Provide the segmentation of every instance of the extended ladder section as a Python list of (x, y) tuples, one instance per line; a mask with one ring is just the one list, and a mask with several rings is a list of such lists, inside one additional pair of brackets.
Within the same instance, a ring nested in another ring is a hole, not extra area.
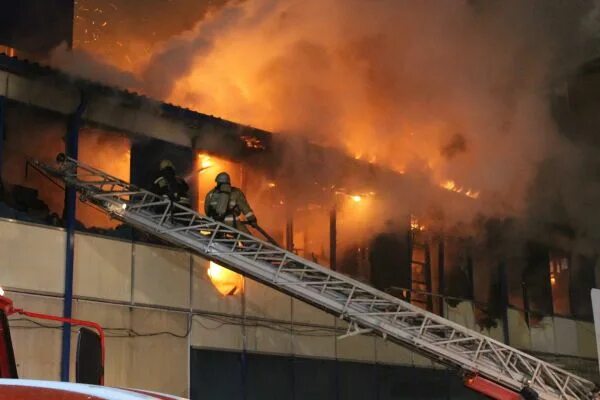
[(528, 382), (542, 399), (580, 399), (591, 398), (596, 387), (593, 383), (546, 362), (364, 284), (252, 236), (243, 233), (160, 196), (141, 189), (92, 167), (59, 154), (57, 166), (33, 162), (51, 175), (62, 179), (69, 186), (77, 190), (82, 200), (92, 203), (109, 214), (147, 233), (193, 251), (202, 256), (299, 299), (317, 306), (349, 322), (349, 334), (373, 332), (437, 361), (477, 374), (517, 392)]

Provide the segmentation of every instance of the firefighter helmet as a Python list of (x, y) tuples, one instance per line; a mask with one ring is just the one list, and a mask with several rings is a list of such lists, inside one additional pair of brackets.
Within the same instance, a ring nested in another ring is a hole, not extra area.
[(231, 182), (231, 180), (229, 174), (225, 172), (221, 172), (216, 176), (215, 181), (218, 184), (230, 184)]
[(175, 169), (173, 164), (170, 160), (166, 159), (165, 159), (160, 162), (160, 169), (161, 171), (167, 168), (170, 168)]

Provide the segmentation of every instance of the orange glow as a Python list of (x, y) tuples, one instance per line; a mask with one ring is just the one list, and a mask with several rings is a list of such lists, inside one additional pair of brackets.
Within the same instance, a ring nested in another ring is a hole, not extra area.
[(275, 188), (277, 186), (275, 182), (269, 182), (268, 185), (269, 188)]
[(360, 195), (352, 195), (351, 198), (354, 202), (358, 203), (361, 202), (362, 198)]
[(208, 268), (207, 273), (212, 283), (219, 293), (225, 296), (235, 295), (242, 293), (244, 285), (244, 281), (242, 276), (219, 265), (211, 261)]
[(554, 274), (552, 274), (551, 273), (550, 278), (551, 285), (555, 285), (556, 283), (556, 278)]
[[(100, 129), (85, 128), (79, 138), (79, 158), (84, 162), (100, 169), (111, 175), (126, 181), (130, 180), (131, 145), (129, 139)], [(108, 229), (114, 228), (122, 223), (118, 220), (110, 218), (93, 207), (85, 206), (77, 207), (77, 219), (83, 222), (86, 227), (96, 227)]]

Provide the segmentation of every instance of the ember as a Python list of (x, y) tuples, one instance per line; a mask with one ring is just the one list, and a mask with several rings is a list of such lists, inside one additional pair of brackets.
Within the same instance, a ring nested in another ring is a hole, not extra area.
[(262, 150), (266, 149), (266, 148), (258, 138), (251, 136), (241, 136), (240, 138), (244, 141), (247, 148)]

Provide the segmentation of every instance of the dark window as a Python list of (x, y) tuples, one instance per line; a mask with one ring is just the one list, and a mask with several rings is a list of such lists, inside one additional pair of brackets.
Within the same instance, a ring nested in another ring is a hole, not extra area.
[(548, 248), (540, 244), (530, 242), (526, 247), (527, 260), (527, 264), (523, 272), (523, 283), (524, 297), (527, 309), (532, 312), (532, 316), (551, 315), (553, 310), (551, 285), (549, 269), (549, 261)]
[(570, 303), (572, 315), (577, 318), (588, 320), (592, 320), (593, 316), (590, 293), (592, 288), (595, 287), (595, 267), (596, 261), (595, 257), (591, 257), (583, 255), (573, 255), (572, 260), (570, 274)]
[[(473, 295), (472, 266), (472, 260), (470, 256), (470, 247), (467, 239), (453, 238), (447, 238), (444, 243), (444, 294), (452, 297), (472, 299)], [(451, 301), (451, 304), (457, 303)]]

